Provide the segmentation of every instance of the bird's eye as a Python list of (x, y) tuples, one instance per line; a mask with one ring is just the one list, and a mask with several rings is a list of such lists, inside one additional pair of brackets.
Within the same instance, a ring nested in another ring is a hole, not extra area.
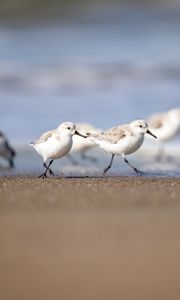
[(140, 125), (138, 126), (141, 128), (144, 126)]
[(69, 127), (66, 129), (70, 130), (72, 128)]
[(88, 132), (85, 134), (88, 136), (91, 134)]

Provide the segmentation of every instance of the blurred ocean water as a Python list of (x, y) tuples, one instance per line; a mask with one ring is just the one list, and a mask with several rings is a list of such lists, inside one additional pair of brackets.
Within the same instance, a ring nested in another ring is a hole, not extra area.
[[(30, 141), (37, 138), (41, 133), (51, 128), (55, 128), (60, 122), (68, 120), (76, 122), (89, 122), (100, 128), (105, 128), (130, 121), (136, 118), (145, 118), (152, 113), (169, 109), (173, 107), (180, 107), (180, 18), (170, 14), (166, 15), (146, 12), (131, 14), (126, 13), (117, 18), (93, 22), (83, 22), (65, 23), (57, 22), (52, 23), (20, 25), (14, 26), (0, 25), (0, 129), (7, 134), (12, 143), (17, 148), (26, 149)], [(173, 145), (177, 150), (180, 140), (176, 139)], [(23, 159), (19, 161), (19, 165), (23, 165)]]

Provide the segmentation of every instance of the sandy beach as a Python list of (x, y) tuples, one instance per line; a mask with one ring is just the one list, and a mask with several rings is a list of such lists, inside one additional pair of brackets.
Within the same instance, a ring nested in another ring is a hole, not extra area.
[(0, 178), (0, 238), (1, 242), (0, 253), (0, 280), (1, 284), (0, 299), (6, 300), (17, 299), (44, 299), (82, 300), (96, 299), (101, 300), (118, 299), (150, 299), (167, 300), (180, 298), (179, 274), (180, 270), (179, 256), (180, 250), (180, 179), (162, 178), (125, 177), (87, 178), (54, 178), (45, 180), (33, 178)]

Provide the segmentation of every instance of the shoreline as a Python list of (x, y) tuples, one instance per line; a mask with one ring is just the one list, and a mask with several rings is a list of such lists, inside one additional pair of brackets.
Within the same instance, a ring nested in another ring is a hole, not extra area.
[(54, 178), (42, 179), (31, 177), (18, 177), (0, 178), (0, 191), (1, 195), (0, 204), (0, 208), (9, 210), (19, 208), (36, 209), (37, 207), (54, 209), (59, 208), (66, 210), (96, 210), (103, 209), (101, 210), (132, 209), (136, 209), (143, 208), (147, 209), (152, 208), (171, 208), (173, 209), (180, 206), (179, 196), (180, 192), (180, 178), (176, 178), (132, 177), (125, 176), (121, 177), (113, 177), (69, 178), (58, 177)]

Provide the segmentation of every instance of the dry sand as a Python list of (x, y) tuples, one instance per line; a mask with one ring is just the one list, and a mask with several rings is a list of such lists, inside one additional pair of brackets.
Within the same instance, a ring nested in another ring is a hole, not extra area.
[(48, 300), (97, 300), (131, 300), (150, 300), (180, 300), (180, 179), (155, 179), (136, 177), (129, 178), (119, 177), (118, 178), (80, 179), (69, 179), (55, 178), (46, 180), (31, 178), (0, 178), (0, 300)]

